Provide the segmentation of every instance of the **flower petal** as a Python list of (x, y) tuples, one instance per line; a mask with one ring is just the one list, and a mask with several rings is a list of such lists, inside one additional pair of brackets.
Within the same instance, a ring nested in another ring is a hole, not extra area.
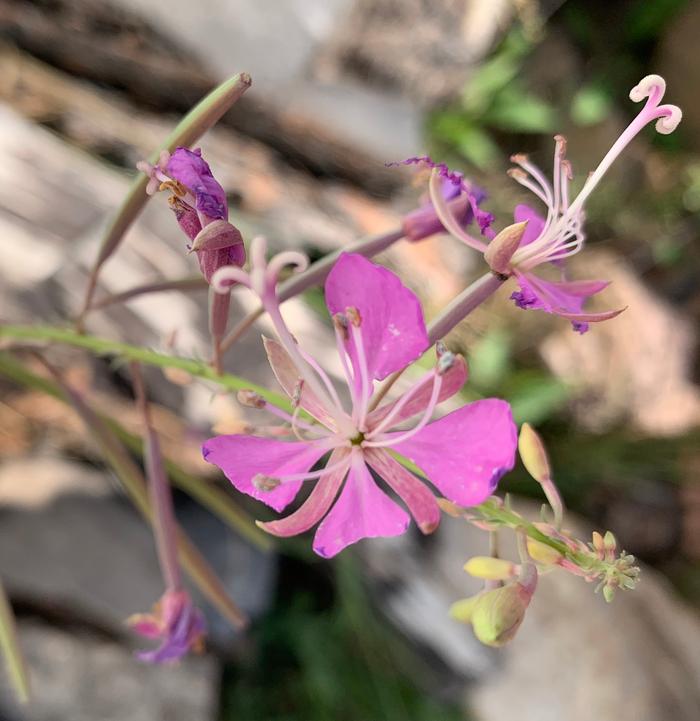
[(253, 485), (252, 480), (258, 473), (275, 478), (285, 475), (307, 472), (329, 449), (328, 441), (288, 442), (247, 435), (222, 435), (205, 441), (202, 447), (203, 456), (206, 461), (219, 467), (238, 490), (259, 500), (276, 510), (281, 511), (296, 497), (302, 481), (284, 482), (276, 488), (270, 491), (260, 490)]
[(574, 323), (574, 328), (580, 332), (585, 332), (587, 322), (597, 322), (610, 319), (620, 314), (625, 308), (595, 313), (588, 313), (583, 311), (583, 305), (588, 298), (600, 292), (610, 284), (606, 281), (591, 280), (585, 281), (549, 281), (530, 273), (515, 272), (521, 291), (513, 293), (511, 297), (519, 307), (526, 309), (538, 309), (561, 316), (570, 320)]
[[(264, 530), (276, 536), (285, 537), (296, 535), (305, 532), (319, 521), (327, 512), (337, 495), (339, 489), (349, 469), (349, 458), (348, 459), (348, 466), (337, 468), (326, 475), (322, 475), (303, 504), (294, 512), (285, 518), (269, 522), (258, 522), (257, 525)], [(328, 466), (334, 465), (342, 461), (343, 457), (349, 457), (349, 452), (348, 448), (340, 448), (333, 451), (328, 462)]]
[[(421, 306), (415, 294), (403, 285), (400, 279), (392, 272), (369, 261), (361, 255), (343, 253), (329, 274), (325, 286), (326, 302), (331, 315), (344, 312), (350, 306), (358, 310), (361, 318), (361, 330), (369, 377), (380, 380), (414, 361), (429, 347), (429, 343)], [(358, 355), (354, 341), (350, 337), (346, 343), (356, 377), (360, 376)]]
[(382, 479), (395, 491), (408, 507), (420, 530), (426, 535), (435, 531), (440, 521), (440, 510), (434, 495), (428, 487), (400, 464), (385, 451), (371, 447), (365, 453), (366, 460)]
[[(442, 383), (438, 399), (438, 404), (451, 397), (460, 390), (466, 381), (468, 373), (466, 363), (462, 355), (456, 355), (454, 365), (442, 376)], [(393, 427), (425, 410), (432, 393), (432, 383), (425, 383), (398, 412)], [(367, 426), (369, 431), (383, 420), (388, 414), (400, 400), (400, 398), (377, 408), (367, 417)]]
[(215, 179), (208, 164), (201, 156), (201, 150), (197, 148), (193, 151), (183, 147), (178, 147), (170, 157), (167, 166), (167, 174), (191, 190), (195, 197), (197, 210), (208, 217), (216, 219), (227, 219), (228, 213), (225, 192), (222, 187)]
[[(290, 398), (294, 397), (301, 377), (299, 372), (291, 358), (280, 342), (263, 336), (263, 342), (267, 357), (274, 374), (280, 385)], [(306, 384), (302, 384), (302, 388), (299, 405), (317, 420), (333, 431), (337, 428), (334, 420), (314, 393)]]
[(527, 221), (528, 223), (520, 243), (520, 247), (526, 246), (536, 240), (541, 234), (544, 229), (545, 224), (545, 220), (536, 210), (525, 204), (520, 204), (515, 207), (514, 214), (514, 221), (517, 223)]
[(409, 516), (383, 492), (375, 484), (361, 454), (354, 454), (352, 459), (348, 476), (340, 496), (331, 510), (319, 526), (314, 539), (313, 550), (322, 557), (329, 558), (334, 556), (346, 547), (364, 538), (373, 537), (386, 537), (399, 535), (407, 529), (410, 521)]
[(445, 497), (461, 506), (470, 506), (478, 504), (493, 493), (500, 478), (514, 466), (517, 435), (509, 404), (499, 399), (485, 399), (468, 404), (430, 424), (410, 439), (392, 446), (394, 450), (412, 461), (424, 471), (429, 481), (439, 489)]

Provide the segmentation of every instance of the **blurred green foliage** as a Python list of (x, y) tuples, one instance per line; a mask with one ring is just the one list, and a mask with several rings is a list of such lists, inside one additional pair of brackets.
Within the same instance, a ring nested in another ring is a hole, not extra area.
[[(271, 612), (257, 623), (251, 634), (252, 651), (241, 661), (231, 666), (226, 673), (221, 721), (421, 721), (464, 721), (464, 713), (452, 703), (439, 701), (421, 691), (423, 682), (437, 682), (435, 671), (417, 657), (374, 611), (367, 597), (352, 552), (346, 552), (333, 563), (334, 579), (319, 576), (318, 564), (288, 566), (279, 585), (279, 595)], [(324, 563), (323, 572), (332, 568)]]

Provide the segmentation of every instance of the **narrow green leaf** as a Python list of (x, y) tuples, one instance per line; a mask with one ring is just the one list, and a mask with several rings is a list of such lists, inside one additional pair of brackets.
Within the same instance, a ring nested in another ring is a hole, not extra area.
[(28, 702), (30, 693), (28, 676), (25, 661), (19, 644), (14, 615), (8, 599), (1, 583), (0, 584), (0, 649), (5, 659), (11, 681), (19, 701), (24, 704)]
[(191, 375), (210, 381), (230, 391), (249, 389), (256, 391), (271, 404), (289, 412), (292, 410), (289, 399), (238, 376), (226, 373), (218, 373), (204, 361), (161, 353), (146, 348), (84, 334), (68, 329), (63, 329), (47, 326), (0, 325), (0, 339), (5, 338), (27, 341), (45, 341), (56, 342), (83, 348), (97, 355), (111, 355), (163, 368), (175, 368), (185, 371)]

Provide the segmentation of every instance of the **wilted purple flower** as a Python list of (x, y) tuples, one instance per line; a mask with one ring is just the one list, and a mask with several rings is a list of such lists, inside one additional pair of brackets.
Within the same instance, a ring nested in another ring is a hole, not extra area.
[[(464, 507), (478, 504), (492, 493), (502, 475), (513, 467), (517, 435), (507, 402), (487, 398), (464, 406), (431, 423), (436, 405), (458, 392), (466, 379), (465, 362), (439, 345), (436, 365), (395, 401), (370, 410), (375, 383), (419, 358), (430, 347), (419, 301), (396, 275), (358, 255), (342, 254), (326, 280), (325, 299), (334, 322), (337, 344), (353, 407), (346, 412), (333, 385), (318, 363), (295, 342), (280, 316), (275, 289), (277, 274), (284, 263), (299, 263), (299, 254), (283, 253), (266, 264), (264, 244), (257, 238), (251, 250), (252, 266), (249, 276), (239, 269), (221, 269), (213, 281), (216, 289), (234, 280), (256, 290), (275, 325), (281, 342), (265, 340), (268, 359), (279, 382), (296, 407), (291, 416), (268, 404), (254, 392), (242, 393), (241, 401), (268, 410), (289, 422), (298, 442), (243, 435), (218, 436), (203, 443), (204, 459), (220, 467), (237, 489), (281, 511), (295, 498), (305, 480), (318, 480), (302, 507), (286, 518), (259, 525), (266, 530), (281, 537), (302, 533), (321, 521), (312, 546), (318, 554), (328, 558), (364, 537), (393, 536), (405, 532), (410, 518), (373, 480), (372, 470), (403, 500), (424, 533), (432, 532), (439, 523), (440, 513), (433, 493), (393, 457), (395, 452), (413, 461), (444, 496)], [(330, 452), (323, 470), (309, 470)], [(312, 424), (298, 417), (302, 409), (317, 422)]]
[(150, 663), (167, 663), (177, 661), (191, 651), (202, 652), (205, 629), (205, 624), (202, 614), (193, 604), (187, 592), (180, 590), (168, 590), (163, 595), (150, 614), (135, 614), (127, 620), (128, 625), (138, 634), (149, 639), (160, 639), (162, 644), (153, 650), (140, 652), (136, 655), (140, 660)]
[[(446, 164), (433, 161), (429, 156), (417, 156), (390, 165), (415, 165), (433, 169), (439, 180), (439, 194), (450, 211), (450, 216), (460, 227), (464, 228), (476, 219), (481, 231), (488, 237), (492, 237), (488, 228), (493, 221), (493, 215), (481, 209), (479, 205), (487, 197), (483, 189), (467, 182), (461, 173), (449, 170)], [(402, 225), (405, 237), (414, 241), (423, 239), (435, 233), (447, 231), (437, 213), (433, 202), (429, 197), (423, 205), (405, 216)]]
[(245, 249), (240, 232), (229, 222), (225, 191), (215, 179), (207, 162), (202, 158), (200, 149), (190, 150), (179, 146), (172, 154), (163, 151), (156, 166), (142, 161), (137, 164), (138, 169), (150, 176), (147, 193), (152, 194), (163, 188), (172, 192), (170, 203), (180, 227), (191, 241), (190, 251), (196, 252), (202, 272), (208, 283), (218, 268), (229, 265), (243, 266), (245, 259)]

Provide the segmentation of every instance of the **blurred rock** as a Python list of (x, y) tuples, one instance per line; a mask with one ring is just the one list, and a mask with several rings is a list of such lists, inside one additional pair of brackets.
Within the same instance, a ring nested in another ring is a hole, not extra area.
[(131, 649), (87, 630), (57, 627), (35, 618), (22, 618), (19, 623), (19, 637), (29, 670), (32, 689), (32, 701), (24, 708), (17, 708), (4, 673), (0, 673), (0, 717), (5, 721), (125, 721), (211, 721), (217, 714), (219, 673), (216, 662), (210, 657), (191, 657), (174, 666), (150, 666), (136, 660)]
[(700, 421), (700, 392), (691, 379), (693, 354), (697, 336), (686, 319), (646, 287), (620, 257), (604, 252), (587, 251), (586, 257), (576, 264), (576, 277), (609, 279), (613, 283), (602, 295), (607, 308), (627, 308), (622, 314), (613, 320), (591, 325), (591, 330), (581, 337), (566, 327), (545, 339), (541, 346), (542, 355), (553, 372), (572, 385), (577, 398), (574, 409), (580, 423), (585, 427), (598, 431), (615, 424), (630, 422), (638, 429), (650, 434), (671, 435), (687, 431)]
[[(133, 613), (147, 611), (162, 593), (163, 587), (151, 531), (128, 503), (116, 495), (106, 475), (83, 465), (53, 456), (38, 456), (5, 461), (0, 467), (0, 574), (10, 593), (29, 601), (33, 607), (51, 609), (78, 621), (84, 620), (118, 635), (125, 634), (124, 620)], [(275, 574), (274, 558), (250, 547), (220, 522), (187, 501), (178, 507), (178, 518), (221, 579), (235, 601), (253, 618), (266, 610)], [(222, 623), (213, 609), (206, 608), (210, 630), (210, 646), (228, 653), (236, 635), (227, 624)]]
[[(521, 721), (667, 721), (696, 721), (700, 700), (700, 619), (678, 599), (660, 576), (644, 567), (640, 584), (633, 592), (620, 592), (610, 605), (584, 581), (559, 570), (542, 577), (517, 638), (499, 651), (478, 645), (470, 629), (448, 618), (447, 611), (452, 602), (477, 592), (482, 583), (466, 575), (461, 567), (469, 557), (487, 553), (487, 534), (459, 520), (444, 518), (438, 533), (421, 543), (409, 536), (364, 545), (363, 552), (370, 574), (370, 586), (387, 616), (432, 658), (438, 658), (446, 669), (437, 671), (443, 691), (460, 689), (459, 679), (471, 679), (466, 702), (477, 721), (499, 721), (516, 716)], [(511, 533), (501, 533), (504, 557), (515, 558)], [(527, 504), (516, 499), (514, 507), (527, 510)], [(589, 530), (578, 528), (581, 537), (590, 536)], [(530, 515), (537, 517), (537, 509), (530, 508)]]

